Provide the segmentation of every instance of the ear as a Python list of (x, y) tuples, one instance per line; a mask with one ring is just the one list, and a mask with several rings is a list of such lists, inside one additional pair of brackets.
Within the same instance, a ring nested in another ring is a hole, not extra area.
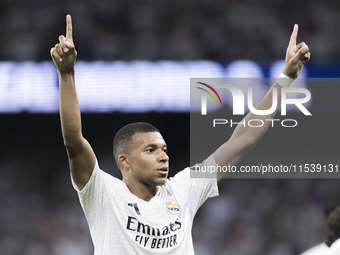
[(118, 163), (120, 167), (122, 170), (125, 169), (129, 168), (130, 166), (128, 156), (127, 154), (119, 154), (118, 159)]

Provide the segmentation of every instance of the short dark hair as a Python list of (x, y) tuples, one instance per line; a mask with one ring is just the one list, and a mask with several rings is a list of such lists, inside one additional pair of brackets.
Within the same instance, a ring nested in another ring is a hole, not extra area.
[(160, 133), (159, 130), (152, 125), (148, 123), (142, 122), (138, 122), (136, 123), (132, 123), (125, 126), (120, 129), (116, 134), (113, 140), (113, 154), (117, 165), (120, 169), (120, 167), (118, 163), (118, 158), (119, 154), (124, 153), (129, 153), (131, 145), (132, 137), (135, 133), (141, 133), (156, 132)]
[(330, 247), (336, 240), (340, 238), (340, 206), (338, 206), (330, 213), (327, 219), (326, 228), (326, 236), (327, 234), (326, 241), (326, 245)]

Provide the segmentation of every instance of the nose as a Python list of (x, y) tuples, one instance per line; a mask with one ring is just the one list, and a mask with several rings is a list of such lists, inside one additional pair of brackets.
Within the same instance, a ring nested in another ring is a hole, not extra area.
[(161, 152), (159, 155), (159, 160), (165, 162), (169, 161), (169, 157), (166, 153), (166, 151), (165, 153), (162, 149)]

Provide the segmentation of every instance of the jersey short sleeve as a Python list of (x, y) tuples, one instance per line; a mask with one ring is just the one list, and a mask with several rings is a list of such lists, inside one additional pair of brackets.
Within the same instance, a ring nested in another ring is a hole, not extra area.
[(90, 178), (90, 179), (86, 185), (82, 190), (79, 190), (73, 179), (71, 174), (72, 184), (74, 188), (78, 193), (79, 198), (80, 202), (90, 227), (95, 220), (96, 216), (100, 214), (100, 210), (102, 210), (103, 202), (105, 195), (104, 188), (105, 190), (105, 175), (109, 175), (99, 168), (97, 160), (96, 161), (95, 166)]

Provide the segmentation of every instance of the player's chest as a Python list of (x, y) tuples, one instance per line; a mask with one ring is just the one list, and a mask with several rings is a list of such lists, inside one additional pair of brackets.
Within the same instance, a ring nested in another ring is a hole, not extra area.
[(121, 227), (136, 245), (146, 248), (153, 249), (158, 249), (171, 248), (178, 245), (179, 242), (182, 238), (183, 229), (187, 228), (188, 221), (184, 220), (188, 217), (185, 212), (186, 206), (172, 196), (163, 197), (159, 197), (149, 202), (142, 201), (132, 196), (127, 200), (120, 204), (121, 211), (118, 216)]

